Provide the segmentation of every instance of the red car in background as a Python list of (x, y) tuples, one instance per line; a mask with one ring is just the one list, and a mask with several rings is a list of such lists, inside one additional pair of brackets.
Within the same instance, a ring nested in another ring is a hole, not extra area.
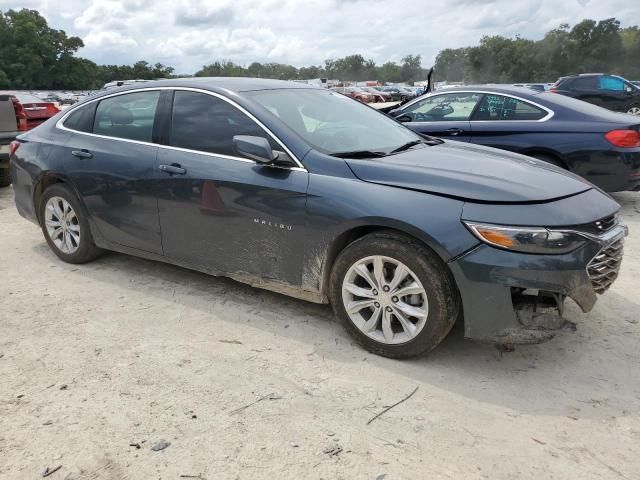
[(330, 90), (335, 91), (358, 101), (365, 103), (385, 102), (385, 99), (383, 95), (368, 92), (359, 87), (335, 87)]
[(9, 171), (9, 159), (11, 151), (11, 144), (18, 135), (37, 126), (55, 115), (60, 111), (53, 103), (44, 101), (37, 97), (27, 93), (11, 91), (0, 91), (0, 187), (9, 186), (10, 182)]

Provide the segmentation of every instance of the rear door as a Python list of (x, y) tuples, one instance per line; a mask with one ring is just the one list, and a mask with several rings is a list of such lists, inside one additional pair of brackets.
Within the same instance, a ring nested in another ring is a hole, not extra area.
[(630, 108), (634, 96), (628, 90), (626, 82), (618, 77), (608, 75), (604, 75), (599, 78), (599, 90), (602, 96), (602, 106), (611, 110), (625, 112)]
[(534, 146), (544, 146), (544, 140), (542, 136), (544, 129), (543, 120), (550, 117), (552, 113), (538, 105), (506, 95), (488, 93), (483, 96), (471, 119), (472, 143), (518, 152), (523, 151)]
[(418, 133), (460, 141), (469, 141), (471, 137), (471, 131), (470, 118), (483, 95), (479, 93), (469, 92), (450, 93), (433, 95), (421, 99), (403, 108), (394, 115), (396, 119), (404, 123), (410, 128)]
[(267, 139), (283, 160), (289, 156), (282, 146), (252, 117), (222, 96), (186, 90), (176, 90), (165, 147), (159, 147), (159, 209), (165, 255), (198, 268), (216, 272), (265, 278), (296, 285), (301, 284), (301, 261), (304, 244), (305, 209), (308, 174), (306, 170), (297, 166), (283, 167), (259, 164), (238, 154), (233, 147), (233, 135), (261, 136)]
[(100, 234), (107, 240), (116, 244), (135, 249), (158, 254), (162, 253), (156, 193), (154, 189), (157, 178), (156, 164), (158, 147), (152, 143), (154, 123), (161, 91), (155, 90), (122, 94), (105, 98), (82, 107), (64, 120), (64, 127), (74, 132), (62, 151), (65, 171), (81, 196)]

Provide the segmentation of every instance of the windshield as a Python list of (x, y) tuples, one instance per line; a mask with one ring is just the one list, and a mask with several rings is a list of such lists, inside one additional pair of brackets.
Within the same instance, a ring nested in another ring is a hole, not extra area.
[(388, 153), (408, 143), (421, 140), (418, 135), (385, 115), (343, 95), (327, 90), (303, 89), (292, 89), (288, 90), (264, 90), (245, 93), (290, 127), (312, 147), (319, 151), (330, 155), (344, 152), (365, 151)]

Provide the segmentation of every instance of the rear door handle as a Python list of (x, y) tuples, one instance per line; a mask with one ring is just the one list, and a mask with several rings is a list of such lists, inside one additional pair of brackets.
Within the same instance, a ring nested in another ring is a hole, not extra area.
[(179, 164), (170, 164), (172, 165), (161, 164), (160, 166), (159, 164), (159, 169), (164, 172), (172, 175), (175, 174), (183, 175), (186, 174), (186, 169), (182, 168)]
[(446, 131), (446, 132), (453, 136), (456, 136), (464, 132), (463, 131), (463, 130), (459, 128), (451, 128), (447, 130)]
[(89, 159), (93, 158), (93, 154), (88, 151), (89, 150), (83, 149), (81, 150), (74, 150), (70, 153), (74, 156), (81, 159)]

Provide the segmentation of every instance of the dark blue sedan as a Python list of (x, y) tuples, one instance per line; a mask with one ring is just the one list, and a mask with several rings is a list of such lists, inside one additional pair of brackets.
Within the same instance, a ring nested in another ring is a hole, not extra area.
[(18, 212), (39, 226), (51, 250), (64, 262), (85, 263), (110, 250), (179, 265), (317, 302), (329, 303), (355, 339), (371, 351), (391, 357), (407, 357), (431, 350), (445, 337), (457, 319), (463, 316), (466, 337), (505, 345), (545, 341), (566, 324), (561, 306), (568, 295), (586, 312), (618, 277), (626, 228), (617, 218), (618, 203), (577, 176), (533, 158), (479, 146), (424, 137), (366, 106), (335, 92), (293, 83), (255, 79), (200, 79), (153, 82), (111, 90), (78, 104), (18, 138), (11, 146), (11, 173)]
[(486, 86), (458, 87), (420, 97), (388, 113), (415, 131), (424, 134), (503, 149), (531, 156), (559, 166), (580, 175), (606, 191), (640, 190), (640, 118), (629, 115), (617, 113), (574, 99), (551, 93), (540, 92), (523, 87)]

